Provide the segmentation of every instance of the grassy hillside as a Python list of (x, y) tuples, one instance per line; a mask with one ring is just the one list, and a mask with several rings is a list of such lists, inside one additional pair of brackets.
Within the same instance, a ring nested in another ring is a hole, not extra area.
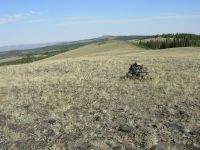
[[(182, 47), (180, 48), (172, 48), (160, 50), (152, 50), (144, 51), (143, 54), (146, 56), (146, 55), (150, 56), (154, 56), (169, 57), (188, 57), (199, 56), (200, 48), (200, 47)], [(139, 54), (140, 56), (142, 53)]]
[[(47, 59), (48, 61), (42, 61), (14, 66), (0, 66), (0, 148), (15, 149), (62, 149), (87, 150), (91, 149), (100, 150), (110, 150), (122, 147), (135, 148), (139, 150), (149, 149), (157, 143), (168, 150), (191, 149), (197, 149), (200, 144), (199, 134), (200, 114), (200, 48), (183, 48), (166, 50), (146, 51), (136, 47), (126, 42), (111, 41), (111, 42), (93, 44), (59, 55)], [(119, 78), (128, 72), (129, 65), (135, 61), (142, 63), (147, 67), (152, 80), (148, 79), (142, 81), (136, 80), (123, 80)]]
[(87, 45), (83, 47), (81, 47), (75, 50), (57, 55), (45, 60), (55, 60), (62, 59), (79, 57), (83, 57), (88, 56), (86, 57), (101, 56), (113, 56), (129, 54), (145, 51), (144, 49), (137, 47), (130, 43), (126, 41), (112, 40), (109, 41), (99, 42)]

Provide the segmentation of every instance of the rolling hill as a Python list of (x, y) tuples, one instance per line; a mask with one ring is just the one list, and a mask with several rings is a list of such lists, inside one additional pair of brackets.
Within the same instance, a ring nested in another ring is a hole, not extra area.
[(137, 47), (134, 45), (126, 41), (112, 40), (109, 41), (99, 42), (87, 45), (71, 51), (54, 56), (47, 59), (45, 60), (56, 60), (68, 58), (85, 57), (103, 56), (115, 56), (126, 55), (145, 51), (144, 49)]
[[(2, 47), (2, 52), (0, 48), (0, 60), (2, 59), (4, 60), (0, 61), (0, 66), (16, 64), (30, 63), (34, 61), (36, 61), (62, 53), (67, 52), (67, 51), (76, 49), (82, 46), (88, 45), (94, 43), (99, 43), (108, 41), (113, 40), (118, 40), (125, 41), (138, 39), (137, 40), (144, 38), (146, 36), (140, 36), (134, 35), (132, 36), (104, 36), (97, 38), (83, 40), (68, 42), (53, 43), (43, 44), (42, 44), (20, 45), (7, 47)], [(16, 49), (17, 50), (12, 50), (12, 49)]]
[(112, 57), (119, 56), (139, 56), (143, 55), (148, 56), (146, 55), (153, 56), (163, 56), (161, 57), (167, 56), (175, 57), (192, 56), (199, 55), (200, 49), (199, 47), (189, 47), (173, 48), (161, 50), (153, 50), (149, 49), (147, 50), (143, 48), (135, 46), (132, 42), (116, 40), (108, 40), (110, 41), (99, 42), (91, 44), (86, 45), (74, 50), (59, 54), (49, 58), (41, 61), (43, 61), (60, 60), (69, 58), (88, 57), (108, 56), (114, 56)]
[[(111, 150), (119, 148), (125, 148), (142, 150), (146, 149), (149, 150), (156, 146), (163, 147), (167, 150), (176, 149), (193, 149), (198, 148), (199, 143), (200, 90), (200, 48), (179, 48), (163, 50), (146, 50), (135, 46), (131, 43), (126, 41), (110, 40), (90, 44), (49, 58), (28, 64), (17, 65), (0, 67), (0, 148), (13, 149), (84, 149)], [(121, 79), (128, 71), (130, 65), (136, 61), (141, 63), (148, 69), (150, 78), (143, 80), (125, 80)]]
[(178, 48), (171, 48), (159, 50), (147, 50), (142, 53), (138, 54), (141, 55), (143, 55), (148, 56), (146, 55), (153, 56), (169, 57), (190, 57), (199, 56), (200, 52), (200, 47), (182, 47)]

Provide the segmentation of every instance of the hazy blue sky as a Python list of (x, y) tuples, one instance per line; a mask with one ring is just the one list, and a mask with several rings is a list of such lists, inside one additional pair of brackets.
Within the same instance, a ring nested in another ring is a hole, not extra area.
[(200, 0), (1, 0), (0, 5), (0, 46), (7, 45), (31, 43), (36, 43), (60, 41), (69, 41), (88, 38), (96, 37), (104, 35), (125, 35), (154, 34), (163, 33), (188, 32), (200, 34)]

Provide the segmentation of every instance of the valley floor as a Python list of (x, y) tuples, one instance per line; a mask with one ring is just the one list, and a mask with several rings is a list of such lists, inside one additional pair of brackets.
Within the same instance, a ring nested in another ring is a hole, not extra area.
[[(193, 47), (194, 51), (180, 50), (171, 52), (161, 51), (122, 54), (115, 56), (108, 55), (104, 56), (81, 57), (44, 61), (21, 65), (0, 67), (0, 149), (57, 149), (104, 150), (126, 148), (138, 149), (139, 150), (149, 149), (156, 144), (170, 150), (191, 149), (198, 149), (200, 145), (200, 49)], [(130, 65), (136, 61), (142, 63), (147, 67), (152, 80), (148, 79), (142, 81), (138, 80), (124, 80), (120, 79), (128, 70)]]

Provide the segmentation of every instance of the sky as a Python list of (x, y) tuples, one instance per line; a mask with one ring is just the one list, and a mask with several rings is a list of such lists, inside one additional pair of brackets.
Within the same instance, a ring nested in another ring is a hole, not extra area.
[(0, 0), (0, 46), (11, 45), (39, 43), (66, 41), (71, 41), (92, 38), (107, 35), (146, 35), (166, 33), (175, 33), (179, 32), (200, 34), (200, 0)]

